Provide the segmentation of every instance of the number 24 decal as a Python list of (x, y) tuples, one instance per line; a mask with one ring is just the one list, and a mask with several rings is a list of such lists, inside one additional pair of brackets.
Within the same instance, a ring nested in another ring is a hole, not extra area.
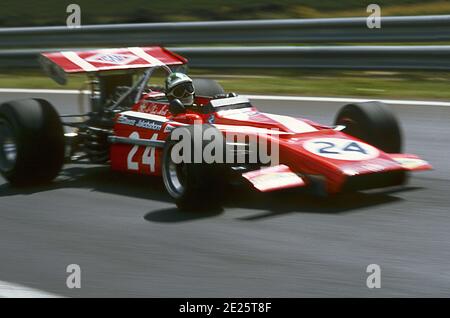
[(343, 152), (358, 152), (363, 154), (367, 154), (366, 150), (362, 148), (359, 144), (355, 142), (351, 142), (346, 145), (341, 149), (337, 148), (337, 147), (333, 142), (319, 141), (314, 143), (316, 144), (324, 144), (325, 146), (319, 149), (318, 148), (319, 153), (326, 154), (339, 154)]
[[(143, 165), (148, 165), (150, 168), (150, 173), (155, 171), (155, 147), (146, 147), (143, 153), (141, 161)], [(137, 152), (140, 146), (134, 145), (130, 151), (127, 157), (127, 169), (136, 171), (139, 170), (139, 162), (133, 161), (133, 159)], [(140, 137), (138, 132), (133, 132), (128, 138), (135, 139), (139, 139)], [(156, 140), (159, 134), (153, 134), (150, 140)]]

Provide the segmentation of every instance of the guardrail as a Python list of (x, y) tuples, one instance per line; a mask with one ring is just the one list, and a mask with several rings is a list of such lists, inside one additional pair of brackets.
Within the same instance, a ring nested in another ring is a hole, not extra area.
[(334, 46), (322, 46), (318, 47), (243, 47), (199, 48), (173, 48), (173, 50), (187, 57), (192, 65), (196, 67), (219, 67), (228, 68), (232, 67), (273, 68), (310, 68), (333, 69), (405, 69), (428, 70), (445, 70), (450, 69), (450, 46), (354, 46), (350, 47)]
[[(332, 69), (403, 69), (426, 70), (450, 70), (450, 46), (317, 46), (315, 47), (205, 47), (189, 48), (175, 47), (170, 49), (188, 58), (189, 64), (194, 67), (217, 68), (309, 68)], [(0, 67), (13, 69), (22, 68), (39, 68), (37, 58), (42, 49), (26, 50), (6, 50), (0, 51)]]
[(366, 24), (367, 17), (348, 18), (314, 19), (248, 20), (207, 22), (155, 23), (103, 25), (87, 25), (77, 29), (70, 29), (64, 26), (50, 27), (16, 28), (0, 28), (0, 48), (64, 47), (91, 46), (122, 46), (159, 44), (164, 46), (178, 44), (245, 43), (264, 43), (268, 44), (285, 43), (306, 43), (391, 42), (417, 42), (446, 41), (450, 40), (450, 15), (432, 16), (382, 17), (380, 29), (369, 29)]
[[(450, 41), (450, 14), (441, 16), (385, 17), (381, 19), (381, 29), (369, 29), (366, 25), (366, 18), (307, 19), (297, 20), (266, 20), (133, 24), (101, 25), (84, 26), (78, 29), (70, 29), (66, 27), (10, 28), (0, 28), (0, 68), (38, 68), (37, 57), (41, 51), (55, 51), (68, 47), (96, 47), (141, 45), (167, 45), (237, 43), (243, 44), (268, 43), (272, 44), (289, 43), (322, 43), (395, 42), (421, 42)], [(450, 46), (339, 46), (278, 46), (178, 47), (170, 48), (187, 57), (193, 67), (224, 68), (243, 67), (258, 68), (334, 68), (357, 69), (409, 69), (446, 70), (450, 69)]]

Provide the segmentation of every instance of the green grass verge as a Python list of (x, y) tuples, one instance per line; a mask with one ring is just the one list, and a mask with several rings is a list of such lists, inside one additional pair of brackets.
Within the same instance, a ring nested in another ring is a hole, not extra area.
[[(227, 91), (233, 91), (238, 93), (313, 96), (358, 96), (378, 98), (427, 99), (438, 100), (450, 100), (450, 74), (443, 72), (390, 72), (346, 71), (308, 71), (278, 70), (267, 71), (249, 70), (191, 70), (190, 75), (198, 77), (208, 77), (218, 80)], [(6, 73), (0, 74), (0, 88), (32, 88), (65, 89), (81, 89), (86, 78), (82, 76), (71, 76), (67, 86), (60, 86), (44, 75), (37, 72), (23, 72), (19, 73)], [(160, 76), (154, 83), (160, 84), (164, 81)]]
[[(72, 2), (81, 6), (81, 24), (154, 22), (167, 21), (230, 20), (245, 19), (314, 18), (352, 16), (367, 16), (366, 6), (374, 1), (348, 0), (277, 0), (213, 0), (173, 0), (169, 2), (164, 0), (129, 0), (125, 2), (118, 1), (82, 0), (47, 0), (43, 1), (29, 0), (2, 0), (2, 12), (0, 16), (0, 26), (6, 27), (17, 26), (56, 25), (65, 25), (67, 17), (66, 8)], [(450, 2), (445, 0), (377, 0), (376, 2), (382, 9), (382, 15), (408, 15), (445, 14), (450, 12)]]

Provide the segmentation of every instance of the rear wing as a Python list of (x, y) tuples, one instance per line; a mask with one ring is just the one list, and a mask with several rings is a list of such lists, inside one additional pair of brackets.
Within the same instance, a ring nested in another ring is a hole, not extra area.
[(77, 73), (93, 73), (122, 70), (135, 69), (143, 69), (158, 66), (170, 66), (183, 65), (188, 62), (185, 58), (166, 49), (161, 47), (131, 47), (127, 48), (90, 50), (84, 51), (66, 51), (46, 53), (42, 53), (40, 59), (41, 65), (46, 73), (57, 82), (64, 85), (66, 81), (66, 74)]

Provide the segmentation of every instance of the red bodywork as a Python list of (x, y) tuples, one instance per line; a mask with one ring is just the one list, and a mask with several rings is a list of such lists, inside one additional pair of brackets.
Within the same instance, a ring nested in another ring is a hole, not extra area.
[[(279, 146), (279, 162), (301, 177), (300, 181), (293, 181), (291, 186), (303, 186), (309, 184), (312, 176), (323, 178), (327, 193), (336, 193), (343, 190), (348, 178), (363, 175), (370, 175), (409, 170), (427, 170), (431, 168), (429, 164), (413, 155), (399, 154), (388, 154), (357, 139), (340, 131), (307, 120), (260, 112), (254, 107), (227, 110), (206, 114), (190, 111), (185, 114), (174, 116), (168, 111), (168, 103), (160, 101), (164, 97), (163, 93), (153, 92), (144, 96), (140, 102), (133, 106), (132, 111), (125, 114), (131, 118), (140, 118), (150, 120), (156, 124), (155, 129), (141, 128), (117, 121), (114, 129), (116, 136), (120, 137), (165, 140), (170, 132), (169, 128), (194, 123), (212, 123), (224, 133), (232, 131), (248, 135), (253, 133), (266, 138), (275, 138)], [(114, 144), (111, 148), (111, 163), (114, 170), (144, 174), (161, 175), (161, 170), (162, 149), (121, 144)], [(331, 149), (328, 140), (334, 141), (339, 146), (340, 141), (362, 147), (369, 153), (362, 159), (358, 159), (360, 149), (354, 149), (348, 148), (347, 154), (339, 155), (339, 149)], [(306, 144), (315, 140), (320, 143), (325, 142), (326, 154), (331, 153), (335, 158), (325, 157), (321, 154), (307, 149)], [(206, 98), (198, 97), (195, 102), (199, 105), (206, 105), (210, 100)], [(282, 185), (278, 187), (269, 187), (267, 191), (285, 188), (290, 186)], [(270, 129), (275, 129), (276, 134)], [(260, 173), (265, 173), (263, 168)], [(356, 152), (356, 158), (352, 153)]]
[[(258, 133), (258, 137), (276, 142), (279, 149), (279, 166), (268, 170), (264, 169), (242, 175), (261, 191), (267, 191), (296, 186), (306, 186), (319, 178), (328, 193), (334, 193), (344, 190), (348, 185), (353, 185), (357, 188), (375, 182), (376, 187), (396, 184), (400, 184), (402, 180), (394, 180), (385, 184), (376, 180), (379, 175), (384, 180), (398, 172), (432, 169), (429, 164), (413, 155), (401, 154), (388, 154), (336, 129), (303, 119), (259, 112), (255, 107), (238, 108), (207, 113), (190, 109), (184, 114), (173, 116), (169, 111), (169, 106), (164, 93), (154, 91), (146, 94), (129, 110), (118, 114), (115, 120), (114, 133), (116, 137), (136, 139), (152, 139), (164, 142), (174, 127), (196, 123), (208, 123), (213, 124), (224, 133), (232, 131), (246, 135)], [(67, 73), (78, 73), (82, 72), (94, 74), (101, 72), (158, 67), (180, 66), (188, 62), (184, 58), (161, 47), (130, 48), (71, 52), (43, 53), (44, 60), (52, 66), (47, 70), (51, 76), (60, 72)], [(162, 148), (116, 143), (111, 144), (111, 164), (113, 170), (149, 175), (161, 175)], [(209, 104), (210, 99), (197, 95), (195, 102), (200, 108)], [(283, 181), (277, 180), (277, 175), (283, 176)], [(261, 179), (268, 183), (262, 184)]]

